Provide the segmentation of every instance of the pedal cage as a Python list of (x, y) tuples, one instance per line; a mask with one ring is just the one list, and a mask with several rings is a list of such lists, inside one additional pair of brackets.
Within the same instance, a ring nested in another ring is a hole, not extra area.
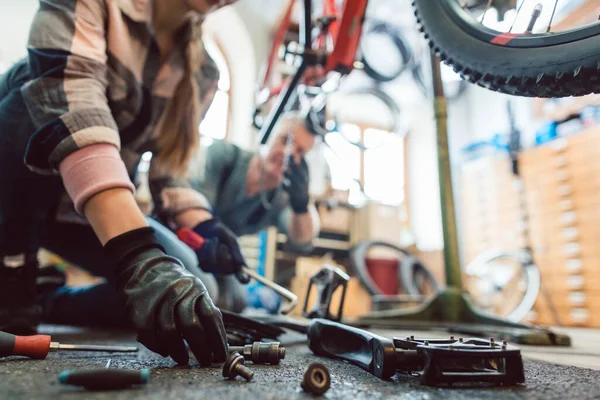
[[(523, 364), (520, 349), (505, 342), (497, 343), (492, 338), (488, 340), (476, 338), (468, 338), (456, 340), (452, 337), (448, 339), (415, 339), (411, 337), (406, 339), (392, 338), (398, 355), (397, 372), (420, 376), (422, 383), (431, 386), (443, 384), (451, 385), (455, 383), (481, 383), (485, 382), (498, 385), (517, 385), (525, 381)], [(420, 366), (410, 362), (405, 364), (401, 362), (399, 353), (405, 352), (410, 353), (417, 351)], [(413, 370), (416, 366), (423, 368), (419, 371)]]
[[(322, 269), (316, 274), (311, 277), (309, 283), (304, 303), (302, 315), (306, 318), (312, 319), (317, 318), (322, 318), (335, 321), (341, 321), (343, 309), (349, 277), (345, 272), (338, 268), (328, 265), (324, 265)], [(331, 304), (333, 295), (341, 285), (342, 291), (340, 301), (337, 312), (334, 315), (331, 311)], [(309, 297), (313, 286), (317, 288), (317, 301), (311, 310), (307, 310)]]

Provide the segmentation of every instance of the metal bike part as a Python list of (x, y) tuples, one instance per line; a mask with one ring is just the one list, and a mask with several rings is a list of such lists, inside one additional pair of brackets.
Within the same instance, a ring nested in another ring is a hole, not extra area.
[(251, 318), (235, 313), (224, 310), (221, 310), (225, 327), (227, 334), (227, 340), (230, 345), (235, 345), (242, 346), (256, 342), (277, 340), (285, 331), (278, 326), (266, 320), (264, 321), (256, 317)]
[(374, 334), (370, 332), (331, 321), (320, 319), (314, 319), (309, 326), (309, 347), (317, 355), (344, 360), (361, 368), (382, 379), (389, 379), (398, 372), (420, 377), (423, 384), (432, 386), (465, 382), (513, 385), (525, 382), (524, 371), (520, 350), (506, 342), (498, 343), (493, 338), (489, 340), (473, 338), (465, 339), (416, 339), (412, 336), (405, 339), (395, 338), (391, 340)]
[(416, 375), (420, 377), (423, 384), (431, 386), (438, 386), (443, 384), (468, 383), (489, 383), (509, 386), (524, 383), (525, 379), (522, 359), (520, 350), (506, 341), (496, 342), (493, 337), (489, 339), (471, 338), (456, 338), (452, 336), (448, 339), (416, 339), (412, 336), (405, 339), (394, 338), (393, 342), (398, 354), (405, 353), (414, 355), (410, 357), (410, 362), (403, 363), (399, 358), (397, 366), (398, 372), (407, 373), (412, 376)]
[(295, 294), (279, 285), (271, 281), (260, 275), (255, 271), (247, 267), (242, 267), (242, 272), (246, 274), (260, 283), (272, 289), (282, 297), (288, 301), (288, 305), (281, 305), (280, 312), (285, 315), (292, 311), (298, 303), (298, 298)]
[[(517, 10), (514, 21), (498, 22), (489, 17), (482, 23), (469, 10), (462, 7), (463, 0), (442, 1), (412, 0), (421, 30), (425, 35), (429, 45), (444, 62), (451, 66), (466, 80), (492, 90), (518, 96), (550, 98), (586, 95), (600, 91), (600, 80), (596, 80), (600, 54), (598, 50), (598, 39), (600, 32), (596, 2), (583, 2), (571, 5), (568, 1), (547, 1), (522, 1), (521, 5), (513, 4), (511, 10)], [(527, 25), (535, 14), (534, 7), (539, 3), (544, 4), (544, 11), (532, 33), (526, 33)], [(561, 15), (565, 18), (554, 18)]]
[[(500, 293), (514, 280), (514, 276), (518, 273), (522, 277), (526, 278), (526, 288), (522, 298), (519, 302), (505, 317), (510, 321), (518, 322), (524, 319), (533, 307), (540, 292), (541, 280), (539, 269), (532, 262), (530, 254), (526, 251), (511, 251), (491, 250), (481, 254), (477, 257), (466, 267), (465, 271), (467, 276), (473, 279), (481, 279), (487, 282), (485, 292), (473, 298), (477, 299), (482, 296), (488, 296), (488, 298)], [(507, 269), (502, 267), (503, 261), (515, 262), (518, 266), (518, 272), (507, 271)], [(504, 303), (507, 296), (499, 296)], [(487, 304), (488, 308), (493, 305)], [(483, 300), (477, 303), (483, 303)]]
[(240, 346), (229, 346), (228, 351), (231, 353), (236, 352), (241, 354), (245, 360), (250, 361), (255, 364), (265, 364), (278, 365), (283, 358), (284, 360), (286, 353), (286, 349), (280, 346), (279, 342), (264, 343), (262, 342), (256, 342), (250, 345)]
[(268, 139), (281, 115), (289, 102), (291, 97), (302, 77), (307, 67), (318, 63), (318, 58), (311, 48), (311, 42), (312, 22), (311, 18), (312, 12), (312, 0), (304, 0), (304, 14), (301, 20), (300, 44), (303, 49), (302, 61), (292, 79), (278, 99), (276, 106), (272, 109), (267, 118), (266, 122), (261, 128), (258, 136), (260, 144), (266, 144)]
[(311, 363), (304, 374), (301, 382), (301, 386), (303, 390), (314, 395), (320, 396), (329, 390), (331, 383), (331, 377), (327, 368), (322, 363)]
[(238, 376), (242, 377), (247, 381), (252, 381), (254, 374), (251, 370), (244, 366), (244, 357), (235, 351), (234, 353), (230, 354), (228, 358), (223, 367), (222, 373), (223, 377), (230, 379), (234, 379)]
[[(350, 278), (345, 272), (338, 268), (328, 265), (324, 265), (322, 269), (316, 274), (310, 278), (306, 296), (303, 308), (303, 316), (310, 319), (317, 318), (322, 318), (337, 321), (341, 320), (348, 282)], [(331, 304), (333, 295), (341, 286), (341, 297), (337, 312), (334, 315), (331, 311)], [(317, 299), (311, 310), (307, 310), (309, 297), (313, 286), (317, 291)]]
[(396, 352), (394, 343), (390, 340), (363, 330), (324, 319), (313, 319), (310, 324), (308, 330), (308, 346), (317, 355), (330, 358), (344, 360), (359, 367), (384, 380), (390, 379), (396, 372)]

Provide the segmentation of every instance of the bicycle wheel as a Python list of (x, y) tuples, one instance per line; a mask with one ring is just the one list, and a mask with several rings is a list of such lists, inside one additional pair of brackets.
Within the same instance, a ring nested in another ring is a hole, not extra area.
[[(366, 30), (361, 40), (361, 61), (364, 66), (364, 71), (369, 77), (378, 82), (389, 82), (398, 78), (407, 68), (412, 60), (412, 52), (402, 35), (399, 29), (387, 23), (377, 23)], [(377, 49), (380, 51), (373, 53), (372, 49)], [(382, 56), (383, 51), (386, 55)]]
[(407, 250), (386, 242), (365, 240), (357, 244), (350, 252), (350, 261), (361, 283), (372, 296), (383, 295), (383, 291), (380, 289), (372, 278), (367, 268), (366, 260), (369, 250), (376, 248), (385, 248), (399, 255), (398, 274), (399, 285), (403, 294), (414, 296), (429, 296), (438, 292), (440, 287), (432, 273), (411, 253)]
[(491, 250), (478, 256), (466, 267), (467, 283), (471, 294), (479, 307), (495, 314), (499, 314), (514, 322), (518, 322), (524, 319), (532, 308), (540, 292), (541, 280), (539, 269), (533, 264), (530, 254), (526, 251), (505, 251)]
[(488, 28), (472, 17), (470, 13), (462, 7), (458, 0), (412, 0), (417, 20), (430, 45), (440, 59), (451, 66), (466, 79), (483, 87), (508, 94), (532, 97), (560, 97), (600, 92), (600, 23), (593, 23), (573, 29), (558, 32), (528, 33), (501, 32)]
[(384, 91), (376, 87), (363, 87), (343, 92), (342, 93), (347, 102), (354, 97), (354, 101), (358, 103), (368, 101), (375, 101), (370, 105), (382, 107), (386, 110), (388, 115), (390, 124), (387, 130), (390, 135), (384, 135), (385, 139), (379, 140), (375, 140), (371, 143), (367, 140), (362, 140), (349, 134), (343, 127), (341, 120), (345, 119), (339, 116), (342, 107), (338, 107), (337, 112), (330, 116), (326, 124), (326, 128), (331, 132), (339, 132), (346, 141), (362, 150), (367, 150), (384, 146), (392, 135), (402, 136), (406, 134), (406, 128), (403, 124), (404, 122), (402, 113), (400, 107), (392, 97)]

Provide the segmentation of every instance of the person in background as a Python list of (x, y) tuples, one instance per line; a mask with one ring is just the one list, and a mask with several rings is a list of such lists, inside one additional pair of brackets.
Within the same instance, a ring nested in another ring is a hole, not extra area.
[[(276, 226), (287, 235), (292, 244), (304, 249), (310, 248), (319, 231), (319, 217), (314, 205), (310, 203), (309, 186), (309, 171), (305, 156), (315, 145), (315, 135), (307, 127), (304, 120), (295, 111), (283, 115), (266, 145), (257, 152), (246, 151), (231, 143), (216, 140), (210, 147), (202, 148), (195, 161), (191, 163), (190, 178), (191, 185), (207, 199), (206, 208), (215, 215), (210, 224), (194, 231), (205, 238), (215, 237), (214, 228), (226, 229), (238, 236), (256, 233), (269, 226)], [(220, 304), (227, 309), (239, 312), (246, 306), (244, 289), (231, 273), (219, 277)], [(203, 247), (196, 251), (201, 265), (208, 265), (202, 261), (207, 258)], [(241, 265), (243, 261), (241, 257), (235, 265)]]
[[(209, 295), (212, 276), (201, 273), (195, 254), (170, 231), (179, 227), (199, 229), (205, 224), (214, 227), (211, 214), (204, 210), (205, 199), (190, 187), (186, 174), (199, 141), (198, 126), (215, 93), (219, 73), (203, 49), (200, 30), (204, 16), (232, 0), (42, 0), (30, 30), (27, 59), (14, 65), (0, 80), (0, 280), (0, 330), (34, 334), (42, 317), (53, 322), (76, 323), (85, 319), (100, 323), (125, 316), (138, 333), (138, 340), (151, 350), (185, 365), (189, 359), (186, 343), (202, 366), (227, 359), (227, 342), (222, 316)], [(37, 304), (38, 248), (44, 247), (63, 258), (108, 279), (109, 284), (46, 296), (41, 307)], [(146, 218), (135, 203), (133, 182), (136, 168), (144, 151), (154, 153), (149, 175), (156, 219)]]

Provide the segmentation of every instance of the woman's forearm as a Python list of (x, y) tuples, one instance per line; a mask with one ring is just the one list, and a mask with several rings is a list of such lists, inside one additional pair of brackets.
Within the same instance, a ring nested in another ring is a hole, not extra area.
[(116, 188), (103, 191), (95, 195), (86, 202), (83, 209), (84, 214), (90, 223), (100, 241), (103, 245), (111, 239), (123, 233), (139, 228), (149, 226), (145, 217), (139, 208), (131, 191), (124, 188)]

